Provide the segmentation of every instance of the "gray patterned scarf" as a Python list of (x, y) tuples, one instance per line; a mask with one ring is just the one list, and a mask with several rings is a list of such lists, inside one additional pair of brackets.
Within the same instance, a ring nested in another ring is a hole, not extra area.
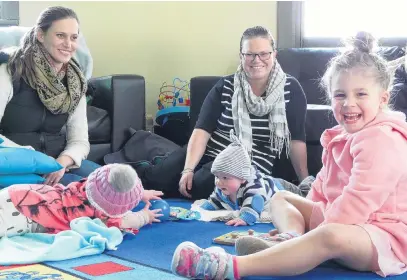
[[(32, 88), (37, 90), (38, 96), (46, 108), (53, 114), (57, 114), (72, 113), (76, 108), (81, 98), (87, 92), (87, 82), (77, 62), (72, 58), (59, 73), (56, 73), (49, 63), (50, 60), (49, 55), (41, 44), (36, 44), (33, 48), (33, 60), (35, 65), (33, 75), (26, 75), (26, 81)], [(67, 86), (66, 88), (62, 81), (66, 74), (67, 78)]]
[(270, 142), (270, 149), (273, 151), (277, 150), (279, 156), (285, 144), (289, 152), (290, 134), (287, 123), (285, 102), (284, 95), (284, 89), (286, 81), (286, 75), (276, 60), (274, 66), (270, 74), (266, 90), (266, 95), (263, 97), (256, 96), (252, 91), (251, 87), (247, 80), (247, 77), (241, 65), (240, 64), (234, 77), (234, 93), (232, 99), (232, 113), (236, 134), (250, 152), (251, 153), (253, 143), (252, 136), (252, 128), (249, 113), (260, 117), (269, 114)]

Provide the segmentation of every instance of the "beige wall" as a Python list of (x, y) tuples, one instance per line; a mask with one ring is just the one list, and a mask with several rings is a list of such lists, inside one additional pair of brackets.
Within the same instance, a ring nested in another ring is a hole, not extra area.
[(74, 9), (77, 13), (81, 22), (81, 26), (94, 60), (94, 67), (93, 76), (97, 76), (113, 74), (138, 74), (144, 76), (146, 80), (147, 100), (147, 112), (155, 114), (157, 97), (161, 86), (163, 82), (172, 83), (173, 78), (177, 77), (188, 80), (193, 76), (204, 75), (221, 75), (233, 73), (237, 66), (240, 36), (247, 27), (258, 25), (268, 26), (276, 37), (277, 25), (276, 15), (277, 11), (277, 2), (124, 2), (53, 2), (20, 1), (20, 26), (30, 26), (34, 24), (39, 13), (48, 6), (61, 5)]

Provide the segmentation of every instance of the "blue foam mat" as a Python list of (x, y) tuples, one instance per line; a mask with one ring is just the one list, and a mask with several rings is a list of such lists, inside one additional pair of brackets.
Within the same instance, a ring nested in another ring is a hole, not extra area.
[[(165, 222), (142, 228), (138, 234), (134, 236), (127, 235), (117, 251), (110, 251), (106, 254), (123, 259), (163, 270), (170, 271), (170, 266), (173, 253), (176, 247), (183, 241), (191, 241), (204, 248), (211, 246), (220, 246), (212, 243), (212, 239), (228, 232), (235, 230), (246, 230), (251, 228), (259, 232), (268, 232), (273, 226), (269, 224), (257, 224), (253, 226), (239, 227), (238, 228), (227, 226), (221, 222), (178, 221), (174, 222)], [(339, 280), (348, 279), (381, 279), (383, 278), (373, 273), (362, 273), (349, 270), (342, 267), (332, 262), (328, 262), (307, 273), (289, 279), (335, 279)], [(191, 203), (181, 200), (167, 199), (171, 206), (183, 207), (189, 209)], [(247, 277), (245, 279), (285, 279), (288, 277)], [(235, 253), (234, 246), (222, 246), (228, 253)], [(391, 277), (391, 279), (403, 279), (407, 280), (407, 274), (399, 276)]]

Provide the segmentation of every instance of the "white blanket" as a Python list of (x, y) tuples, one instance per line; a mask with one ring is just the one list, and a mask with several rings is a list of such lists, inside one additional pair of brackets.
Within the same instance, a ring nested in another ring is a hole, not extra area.
[[(234, 211), (228, 210), (219, 210), (211, 211), (203, 209), (199, 206), (202, 205), (205, 201), (205, 199), (201, 199), (203, 200), (198, 200), (194, 202), (191, 206), (191, 210), (199, 212), (201, 216), (200, 220), (208, 222), (213, 221), (223, 221), (225, 222), (233, 219), (239, 217), (239, 212), (238, 210)], [(259, 223), (272, 223), (271, 215), (270, 214), (269, 207), (267, 207), (261, 214), (260, 218), (258, 222)]]

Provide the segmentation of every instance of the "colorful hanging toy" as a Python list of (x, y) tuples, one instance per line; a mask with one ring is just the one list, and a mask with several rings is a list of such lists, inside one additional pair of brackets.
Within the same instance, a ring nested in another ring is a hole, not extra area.
[(172, 85), (168, 85), (165, 81), (161, 86), (159, 95), (157, 103), (158, 107), (158, 110), (167, 109), (165, 108), (180, 106), (190, 106), (190, 85), (188, 81), (185, 81), (178, 78), (174, 78)]

